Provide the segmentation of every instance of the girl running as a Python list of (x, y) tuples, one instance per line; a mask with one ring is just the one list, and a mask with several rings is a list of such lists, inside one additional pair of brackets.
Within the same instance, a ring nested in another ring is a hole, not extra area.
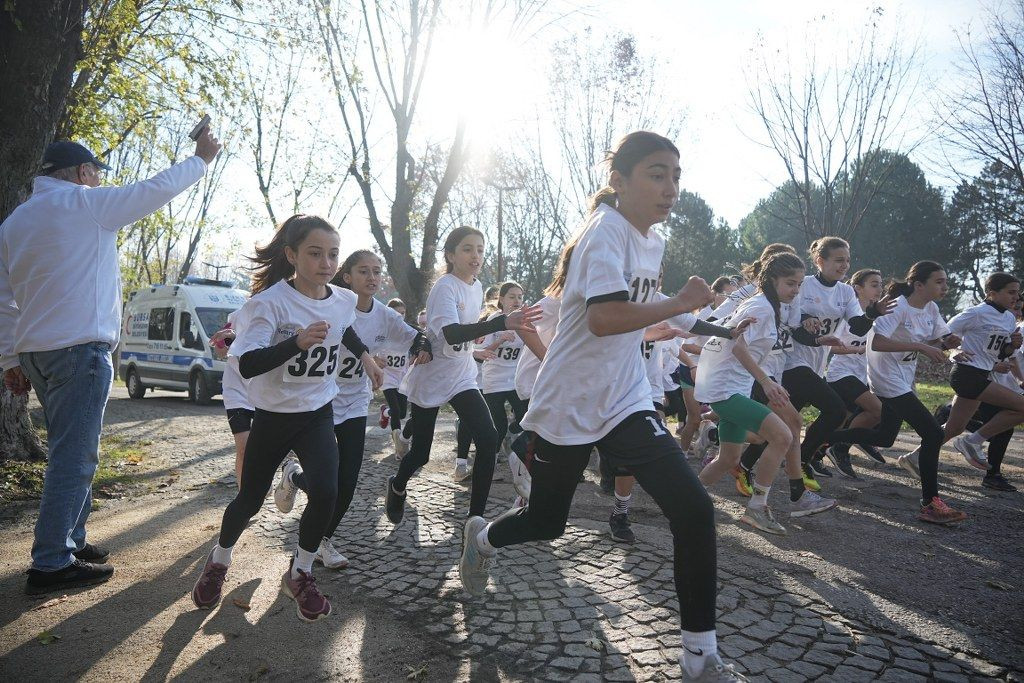
[(532, 323), (541, 315), (537, 307), (526, 307), (484, 322), (477, 322), (483, 299), (481, 285), (477, 277), (483, 264), (484, 236), (479, 230), (464, 226), (452, 230), (443, 245), (446, 273), (435, 282), (428, 296), (426, 336), (435, 354), (433, 362), (424, 366), (414, 365), (403, 382), (403, 389), (409, 399), (413, 424), (411, 449), (401, 461), (397, 473), (388, 479), (386, 493), (386, 515), (394, 525), (403, 518), (407, 483), (417, 470), (428, 462), (438, 409), (444, 403), (449, 403), (458, 415), (462, 427), (468, 429), (476, 446), (476, 458), (473, 470), (469, 514), (476, 517), (484, 513), (491, 483), (497, 446), (497, 435), (486, 403), (477, 385), (477, 368), (472, 356), (473, 339), (502, 330), (533, 330)]
[[(484, 360), (481, 389), (497, 431), (498, 441), (506, 457), (510, 454), (509, 443), (511, 437), (505, 406), (507, 402), (513, 413), (514, 421), (512, 425), (517, 433), (522, 430), (519, 424), (527, 409), (515, 390), (515, 374), (524, 343), (521, 337), (512, 331), (503, 330), (486, 336), (481, 344), (495, 355), (492, 359)], [(517, 282), (507, 281), (500, 286), (497, 301), (498, 309), (487, 320), (491, 320), (501, 315), (508, 315), (522, 307), (524, 302), (524, 290)]]
[(675, 146), (661, 135), (639, 131), (625, 136), (609, 155), (611, 185), (594, 196), (588, 218), (563, 251), (554, 279), (563, 283), (560, 314), (555, 335), (542, 362), (523, 427), (537, 433), (533, 440), (532, 485), (529, 505), (490, 524), (476, 515), (465, 524), (463, 553), (459, 568), (463, 585), (471, 595), (481, 596), (487, 587), (489, 562), (499, 548), (532, 541), (556, 539), (563, 534), (574, 493), (595, 445), (614, 466), (627, 467), (668, 517), (674, 538), (676, 583), (682, 622), (682, 665), (684, 681), (717, 674), (719, 680), (746, 680), (718, 657), (715, 633), (716, 555), (713, 508), (709, 497), (686, 463), (678, 444), (655, 414), (639, 348), (647, 327), (710, 302), (712, 292), (702, 280), (693, 277), (674, 298), (653, 302), (665, 242), (651, 227), (665, 220), (678, 196), (679, 155)]
[(887, 297), (896, 301), (891, 313), (877, 320), (868, 335), (867, 355), (869, 388), (882, 401), (882, 416), (878, 429), (885, 437), (885, 443), (879, 445), (888, 447), (894, 443), (903, 421), (907, 422), (921, 438), (921, 445), (914, 455), (906, 454), (898, 459), (899, 464), (921, 480), (922, 494), (919, 519), (930, 523), (945, 524), (965, 520), (966, 514), (948, 506), (938, 495), (937, 469), (938, 457), (944, 431), (913, 391), (918, 354), (923, 354), (935, 362), (946, 362), (945, 350), (959, 346), (959, 338), (951, 333), (936, 304), (948, 291), (946, 274), (941, 264), (922, 260), (910, 268), (904, 281), (894, 281), (889, 285)]
[(224, 329), (218, 331), (210, 339), (212, 352), (220, 359), (227, 361), (222, 378), (222, 395), (228, 421), (236, 447), (235, 469), (236, 483), (240, 489), (242, 478), (242, 467), (246, 445), (254, 414), (254, 409), (248, 395), (248, 382), (239, 373), (236, 359), (227, 358), (229, 348), (236, 338), (239, 325), (240, 310), (229, 314), (227, 324)]
[[(387, 405), (382, 405), (382, 428), (390, 427), (397, 461), (402, 459), (409, 448), (411, 432), (411, 422), (406, 421), (404, 429), (401, 421), (406, 420), (408, 408), (407, 397), (399, 391), (398, 387), (409, 368), (409, 349), (394, 345), (390, 338), (378, 356), (384, 375), (384, 380), (381, 387)], [(386, 305), (404, 319), (406, 312), (405, 304), (401, 299), (393, 298)], [(385, 410), (387, 417), (385, 422)]]
[[(988, 457), (989, 468), (982, 480), (982, 485), (987, 488), (1000, 491), (1014, 492), (1018, 489), (1006, 480), (1001, 473), (1001, 464), (1010, 441), (1014, 433), (1013, 427), (988, 439)], [(1018, 347), (1009, 357), (996, 364), (992, 373), (993, 380), (1010, 390), (1020, 395), (1024, 395), (1024, 348)], [(990, 404), (983, 402), (976, 416), (983, 423), (991, 419), (1002, 409)], [(1022, 301), (1018, 298), (1012, 309), (1018, 322), (1016, 333), (1021, 334)]]
[(342, 344), (355, 353), (366, 350), (350, 327), (355, 315), (356, 295), (328, 284), (338, 267), (339, 235), (323, 218), (298, 214), (283, 223), (268, 246), (256, 250), (252, 298), (241, 308), (244, 324), (229, 353), (236, 358), (241, 376), (250, 380), (249, 394), (255, 408), (250, 437), (246, 445), (240, 490), (224, 512), (219, 536), (192, 591), (193, 602), (201, 609), (210, 609), (219, 602), (234, 546), (251, 517), (258, 512), (278, 466), (291, 449), (310, 475), (308, 503), (300, 521), (298, 546), (282, 579), (282, 591), (296, 601), (298, 616), (310, 622), (331, 614), (331, 604), (318, 590), (311, 567), (331, 517), (337, 494), (337, 444), (333, 430), (332, 401), (339, 388), (335, 379)]
[[(332, 403), (338, 459), (337, 484), (337, 501), (316, 557), (325, 567), (336, 569), (348, 566), (348, 559), (334, 547), (332, 539), (353, 498), (364, 454), (366, 425), (372, 393), (383, 382), (383, 373), (371, 355), (388, 346), (404, 347), (416, 366), (431, 362), (430, 348), (423, 334), (406, 323), (398, 313), (373, 299), (379, 289), (382, 278), (382, 264), (375, 253), (365, 250), (358, 250), (347, 257), (332, 281), (334, 285), (354, 292), (358, 296), (352, 330), (371, 347), (358, 357), (344, 349), (340, 352), (337, 377), (338, 391)], [(284, 465), (280, 482), (275, 492), (275, 501), (282, 512), (291, 511), (297, 489), (308, 491), (309, 481), (299, 464), (290, 458)]]

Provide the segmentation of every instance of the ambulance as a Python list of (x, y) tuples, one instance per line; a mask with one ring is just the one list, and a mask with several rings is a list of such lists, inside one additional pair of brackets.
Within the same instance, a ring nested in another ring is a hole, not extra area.
[(180, 285), (153, 285), (133, 293), (125, 305), (121, 341), (119, 345), (119, 375), (126, 385), (130, 398), (142, 399), (149, 388), (187, 391), (189, 399), (201, 405), (209, 405), (214, 396), (220, 394), (225, 363), (213, 355), (209, 339), (216, 332), (224, 327), (229, 314), (241, 307), (249, 297), (249, 293), (234, 286), (231, 282), (189, 277)]

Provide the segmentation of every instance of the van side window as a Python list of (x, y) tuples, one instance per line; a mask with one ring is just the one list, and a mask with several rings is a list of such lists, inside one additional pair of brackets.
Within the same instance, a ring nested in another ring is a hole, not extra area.
[(148, 328), (148, 339), (156, 341), (171, 341), (173, 337), (174, 314), (175, 312), (174, 308), (154, 308), (150, 310)]
[(189, 312), (182, 312), (180, 317), (179, 328), (179, 341), (182, 348), (194, 349), (202, 351), (205, 350), (203, 343), (199, 336), (197, 327)]

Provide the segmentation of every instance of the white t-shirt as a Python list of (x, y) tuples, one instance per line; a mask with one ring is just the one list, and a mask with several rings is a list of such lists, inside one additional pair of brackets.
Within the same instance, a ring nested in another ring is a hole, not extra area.
[[(237, 357), (228, 356), (222, 379), (222, 394), (225, 410), (239, 409), (253, 410), (253, 405), (249, 398), (248, 391), (249, 380), (247, 380), (240, 375), (237, 365)], [(236, 340), (242, 333), (243, 322), (241, 315), (243, 308), (229, 314), (227, 319), (235, 332)]]
[[(396, 311), (373, 300), (369, 311), (355, 310), (355, 320), (351, 326), (372, 355), (389, 345), (409, 349), (418, 332), (406, 323)], [(332, 403), (335, 425), (356, 417), (366, 417), (372, 395), (371, 385), (360, 358), (356, 358), (343, 344), (340, 351), (339, 368), (337, 376), (338, 392)]]
[[(991, 376), (993, 381), (1012, 390), (1016, 393), (1020, 394), (1024, 394), (1024, 389), (1022, 389), (1019, 381), (1015, 375), (1011, 372), (1000, 372), (992, 371)], [(1019, 371), (1024, 369), (1024, 347), (1018, 349), (1005, 360), (1015, 365)], [(1022, 329), (1018, 326), (1018, 330)]]
[[(511, 339), (502, 341), (494, 350), (495, 358), (484, 361), (481, 388), (484, 394), (496, 393), (515, 390), (515, 376), (518, 363), (524, 348), (524, 342), (516, 332), (505, 330), (485, 336), (481, 346), (488, 347), (500, 338), (511, 335)], [(498, 311), (488, 317), (489, 321), (502, 314)]]
[[(852, 285), (842, 282), (837, 282), (831, 286), (823, 285), (816, 275), (808, 275), (804, 279), (800, 292), (795, 301), (799, 302), (801, 316), (812, 316), (818, 318), (821, 323), (820, 335), (834, 335), (842, 322), (864, 314)], [(815, 346), (807, 346), (796, 342), (788, 355), (785, 369), (800, 367), (807, 367), (824, 376), (829, 351), (829, 347)]]
[(717, 320), (720, 321), (732, 315), (740, 303), (757, 294), (758, 289), (756, 283), (747, 283), (730, 293), (718, 308), (714, 309), (713, 313)]
[(651, 389), (651, 398), (654, 403), (664, 404), (663, 376), (664, 372), (663, 353), (665, 342), (643, 341), (640, 346), (641, 353), (644, 363), (646, 376)]
[[(736, 340), (715, 337), (709, 340), (703, 348), (700, 368), (697, 373), (694, 397), (701, 403), (711, 403), (725, 400), (736, 394), (749, 397), (755, 380), (740, 363), (733, 353)], [(757, 320), (743, 331), (743, 338), (754, 361), (763, 369), (773, 350), (779, 343), (779, 332), (776, 325), (774, 308), (763, 294), (758, 294), (740, 302), (731, 318), (738, 321), (751, 316)]]
[(1010, 337), (1016, 327), (1015, 315), (1009, 310), (1000, 311), (988, 303), (982, 303), (965, 310), (954, 317), (947, 324), (951, 331), (962, 338), (961, 349), (972, 355), (972, 359), (957, 362), (990, 372), (999, 359), (999, 355), (1004, 344), (1010, 342)]
[(622, 295), (635, 302), (653, 301), (657, 286), (665, 240), (652, 228), (645, 236), (612, 207), (600, 205), (585, 221), (571, 259), (556, 331), (539, 371), (529, 409), (522, 423), (523, 427), (535, 431), (546, 440), (559, 445), (595, 443), (631, 414), (642, 411), (652, 411), (651, 390), (638, 349), (644, 334), (643, 329), (628, 333), (598, 337), (588, 329), (587, 300)]
[(677, 337), (664, 343), (662, 348), (663, 352), (663, 368), (662, 387), (665, 392), (673, 391), (680, 387), (679, 383), (671, 377), (680, 364), (678, 357), (683, 343), (683, 339)]
[(428, 296), (426, 308), (426, 327), (425, 334), (432, 347), (433, 361), (427, 364), (414, 366), (408, 371), (399, 388), (412, 403), (424, 408), (437, 407), (447, 402), (458, 393), (478, 388), (477, 379), (477, 365), (472, 355), (474, 344), (473, 340), (454, 345), (447, 344), (441, 330), (451, 324), (472, 324), (478, 321), (483, 303), (483, 289), (478, 279), (469, 285), (452, 274), (445, 274), (436, 281)]
[(891, 312), (876, 319), (867, 336), (867, 367), (868, 383), (872, 392), (883, 398), (893, 398), (913, 391), (918, 352), (887, 352), (875, 351), (871, 347), (875, 334), (880, 334), (894, 341), (909, 342), (928, 342), (942, 337), (950, 332), (935, 302), (931, 302), (919, 309), (910, 305), (904, 296), (900, 296)]
[[(855, 377), (866, 385), (868, 381), (867, 374), (867, 362), (866, 353), (842, 354), (831, 354), (827, 370), (827, 382), (834, 382), (845, 377)], [(863, 348), (867, 346), (867, 335), (861, 336), (856, 335), (851, 332), (847, 323), (843, 322), (837, 335), (845, 346)]]
[[(530, 400), (541, 361), (529, 348), (524, 345), (517, 366), (514, 379), (517, 393), (522, 400)], [(554, 336), (559, 317), (560, 300), (552, 297), (546, 296), (535, 304), (541, 308), (542, 318), (533, 324), (538, 336), (545, 348), (549, 347)]]
[(338, 388), (335, 376), (338, 371), (342, 335), (355, 318), (356, 295), (349, 290), (329, 285), (330, 296), (320, 300), (310, 299), (296, 290), (286, 281), (282, 280), (251, 298), (241, 309), (244, 322), (242, 333), (232, 345), (229, 355), (239, 358), (248, 351), (271, 347), (295, 335), (300, 328), (304, 328), (319, 320), (328, 321), (329, 329), (325, 341), (301, 352), (285, 364), (249, 379), (249, 397), (256, 408), (273, 412), (296, 413), (316, 410), (333, 400)]

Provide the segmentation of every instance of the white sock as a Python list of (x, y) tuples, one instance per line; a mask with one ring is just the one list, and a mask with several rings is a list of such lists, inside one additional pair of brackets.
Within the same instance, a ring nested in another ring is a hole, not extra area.
[(627, 514), (629, 509), (629, 504), (631, 500), (631, 494), (629, 494), (622, 496), (616, 492), (615, 495), (616, 502), (612, 513), (616, 515), (623, 514)]
[(311, 575), (313, 562), (316, 555), (316, 551), (307, 551), (297, 546), (292, 565), (291, 574), (293, 579), (299, 578), (299, 570)]
[(771, 486), (763, 486), (755, 482), (753, 484), (753, 492), (748, 506), (755, 508), (764, 508), (767, 504), (767, 499)]
[(213, 563), (221, 564), (225, 566), (231, 566), (232, 554), (233, 547), (225, 548), (221, 547), (218, 543), (213, 548), (211, 559)]
[(492, 557), (496, 555), (497, 549), (489, 542), (488, 535), (490, 524), (487, 524), (476, 537), (476, 541), (481, 554), (487, 557)]
[(455, 458), (455, 463), (457, 468), (460, 465), (468, 467), (468, 459), (459, 458)]
[(715, 630), (700, 632), (690, 632), (683, 630), (681, 634), (682, 638), (682, 653), (681, 664), (690, 676), (699, 676), (704, 669), (706, 658), (717, 654), (717, 639)]
[(979, 433), (979, 430), (969, 434), (965, 437), (965, 441), (973, 445), (979, 446), (983, 444), (986, 438)]

